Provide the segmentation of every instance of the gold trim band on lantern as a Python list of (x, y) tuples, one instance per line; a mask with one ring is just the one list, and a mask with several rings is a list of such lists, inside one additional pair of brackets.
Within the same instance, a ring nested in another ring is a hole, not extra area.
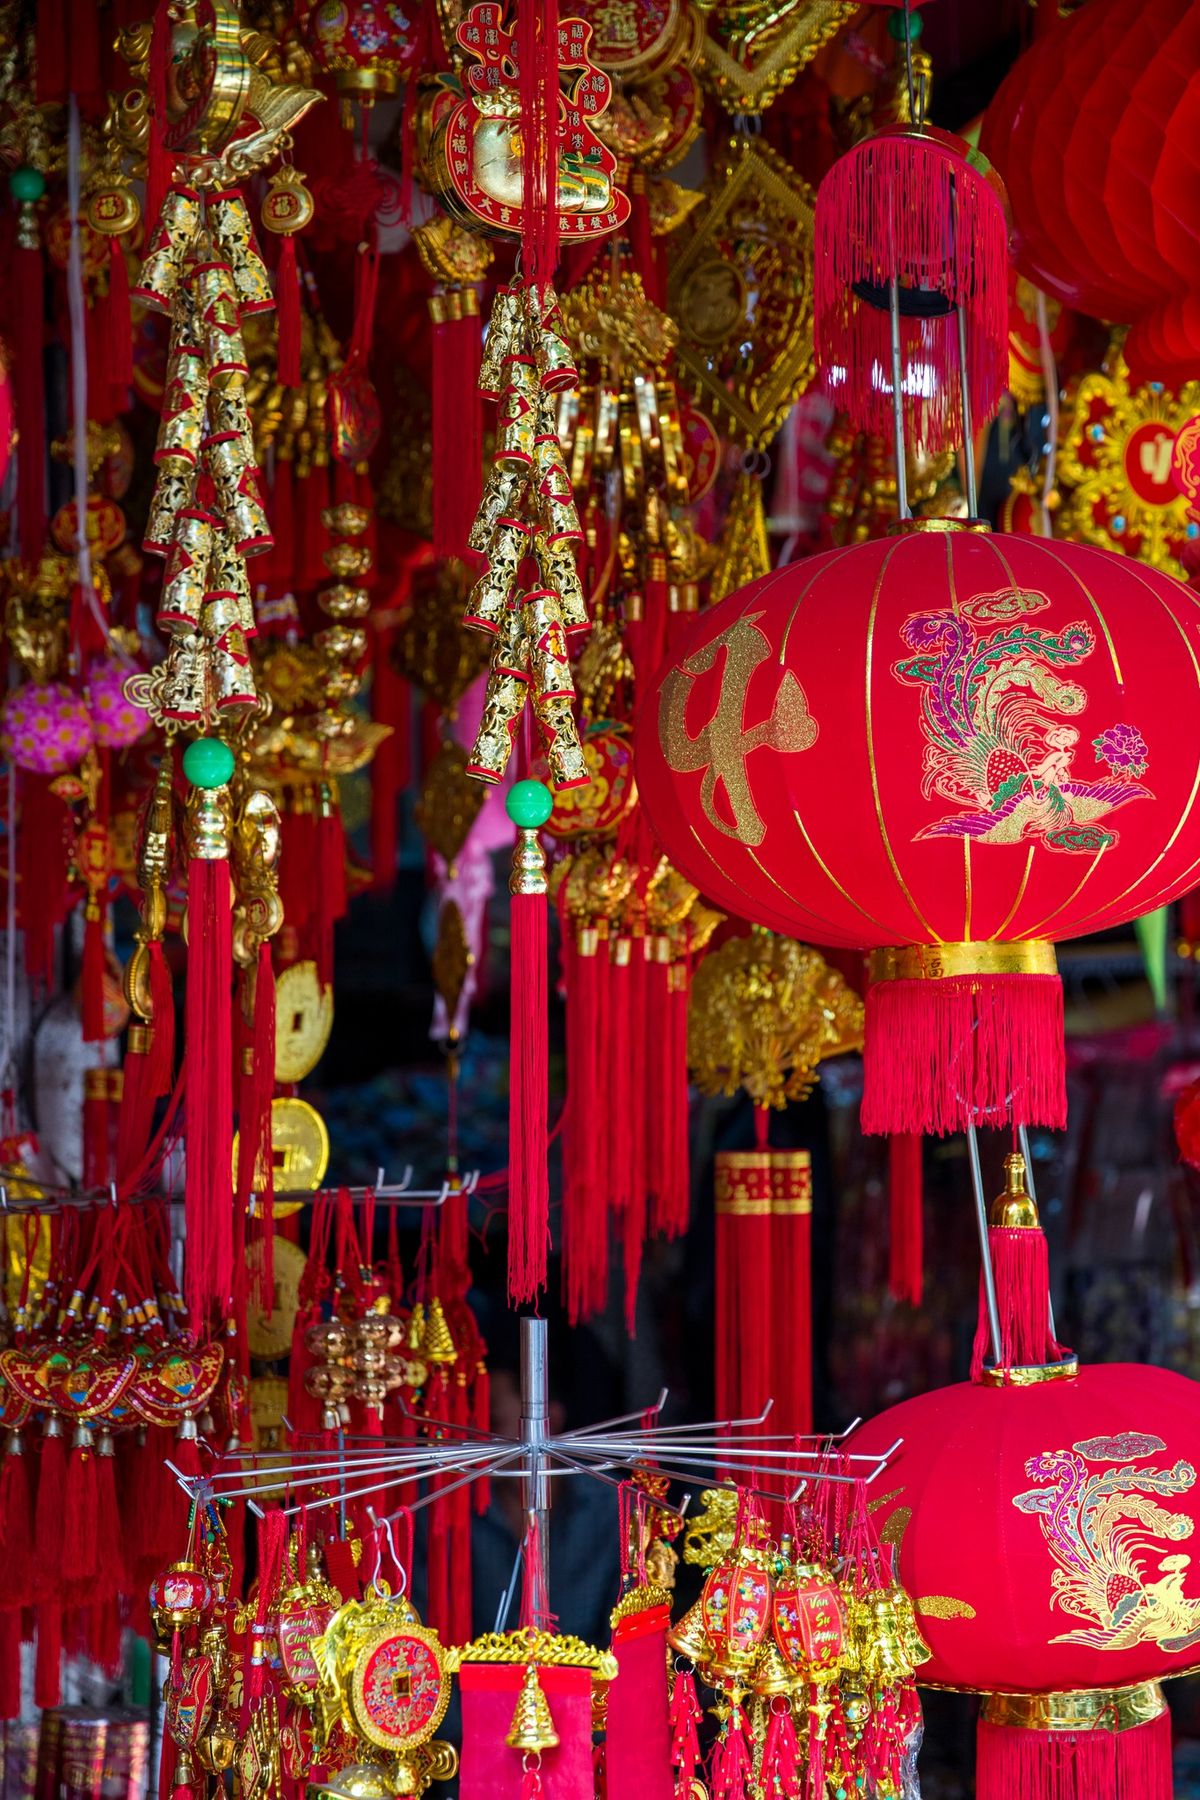
[(980, 1376), (981, 1384), (994, 1387), (1015, 1386), (1034, 1386), (1061, 1379), (1071, 1379), (1077, 1376), (1079, 1367), (1077, 1355), (1070, 1353), (1060, 1361), (1041, 1365), (984, 1365)]
[(810, 1214), (812, 1209), (811, 1200), (811, 1194), (784, 1200), (773, 1200), (770, 1204), (769, 1209), (774, 1216), (798, 1216)]
[(729, 1197), (717, 1198), (715, 1207), (716, 1213), (720, 1216), (739, 1216), (743, 1217), (762, 1216), (769, 1216), (773, 1210), (772, 1203), (769, 1198), (753, 1198), (738, 1193)]
[(1040, 940), (1019, 940), (1011, 942), (982, 941), (882, 947), (871, 951), (869, 958), (869, 978), (872, 985), (883, 981), (937, 979), (977, 975), (1058, 975), (1054, 944)]
[(887, 535), (891, 537), (927, 534), (945, 534), (956, 533), (989, 534), (991, 530), (990, 522), (984, 519), (932, 517), (913, 517), (894, 521), (888, 526)]
[(1159, 1682), (1149, 1681), (1126, 1688), (1046, 1694), (989, 1694), (983, 1702), (982, 1719), (990, 1725), (1046, 1731), (1076, 1732), (1082, 1730), (1104, 1730), (1116, 1734), (1153, 1722), (1167, 1711), (1167, 1704)]

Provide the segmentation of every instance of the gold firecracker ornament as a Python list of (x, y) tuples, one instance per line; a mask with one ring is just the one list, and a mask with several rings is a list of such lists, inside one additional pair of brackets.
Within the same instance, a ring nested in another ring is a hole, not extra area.
[(481, 392), (500, 398), (496, 457), (468, 542), (487, 562), (468, 599), (464, 624), (495, 639), (482, 716), (466, 772), (480, 781), (499, 782), (507, 765), (526, 703), (532, 701), (551, 780), (556, 789), (578, 787), (590, 779), (572, 710), (575, 692), (567, 640), (588, 628), (588, 616), (574, 561), (574, 548), (583, 535), (558, 437), (556, 402), (576, 385), (577, 374), (554, 293), (538, 294), (518, 278), (496, 296), (480, 374)]
[(810, 1093), (822, 1060), (861, 1047), (863, 1032), (863, 1003), (815, 950), (758, 926), (746, 936), (730, 939), (706, 956), (693, 976), (688, 1025), (688, 1057), (692, 1075), (703, 1093), (731, 1095), (742, 1087), (757, 1106), (781, 1107)]

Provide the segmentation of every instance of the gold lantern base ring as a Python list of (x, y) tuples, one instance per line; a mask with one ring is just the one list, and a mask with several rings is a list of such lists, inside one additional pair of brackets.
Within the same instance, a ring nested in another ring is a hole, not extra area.
[(1068, 1733), (1101, 1730), (1116, 1734), (1154, 1722), (1168, 1710), (1161, 1685), (1155, 1680), (1117, 1689), (1041, 1694), (990, 1694), (985, 1697), (980, 1719), (990, 1725), (1009, 1728)]
[(988, 975), (1058, 975), (1054, 944), (1040, 940), (1020, 940), (1011, 942), (979, 941), (920, 944), (879, 948), (871, 951), (868, 964), (870, 984), (892, 980), (926, 980)]

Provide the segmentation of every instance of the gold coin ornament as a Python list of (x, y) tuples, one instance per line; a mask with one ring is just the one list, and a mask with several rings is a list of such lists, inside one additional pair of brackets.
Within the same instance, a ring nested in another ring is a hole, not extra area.
[(284, 1422), (288, 1404), (288, 1384), (285, 1378), (275, 1376), (254, 1377), (249, 1384), (249, 1399), (253, 1449), (262, 1452), (280, 1451), (281, 1466), (288, 1460)]
[[(330, 1160), (330, 1141), (324, 1121), (312, 1105), (298, 1098), (284, 1096), (272, 1100), (271, 1130), (275, 1187), (282, 1193), (316, 1192), (323, 1182)], [(285, 1218), (299, 1211), (303, 1202), (278, 1200), (272, 1208), (276, 1217)], [(235, 1134), (233, 1144), (233, 1171), (236, 1178), (240, 1134)]]
[(303, 1080), (315, 1067), (327, 1047), (333, 1023), (333, 998), (331, 989), (322, 988), (315, 961), (306, 960), (291, 965), (278, 974), (276, 985), (276, 1039), (275, 1080), (282, 1085)]
[(250, 1356), (263, 1361), (274, 1361), (285, 1357), (290, 1350), (296, 1314), (298, 1310), (300, 1284), (307, 1259), (302, 1248), (277, 1235), (273, 1244), (273, 1294), (270, 1314), (251, 1296), (247, 1314), (247, 1340)]

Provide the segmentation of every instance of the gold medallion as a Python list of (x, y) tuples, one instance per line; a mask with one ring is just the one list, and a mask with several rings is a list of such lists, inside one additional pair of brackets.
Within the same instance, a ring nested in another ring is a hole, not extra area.
[[(275, 1361), (287, 1355), (290, 1349), (295, 1318), (299, 1303), (299, 1287), (307, 1259), (300, 1247), (277, 1235), (273, 1244), (273, 1296), (270, 1317), (256, 1300), (252, 1283), (247, 1315), (247, 1341), (251, 1357), (264, 1361)], [(260, 1384), (257, 1380), (251, 1383), (252, 1415), (255, 1391)], [(284, 1394), (279, 1417), (286, 1409), (286, 1382)]]
[[(294, 1097), (278, 1097), (273, 1100), (271, 1125), (274, 1180), (281, 1194), (304, 1191), (315, 1192), (321, 1187), (329, 1163), (330, 1142), (324, 1121), (309, 1103)], [(302, 1202), (279, 1200), (274, 1207), (275, 1217), (289, 1217), (299, 1210)], [(232, 1157), (235, 1183), (240, 1135), (235, 1132)]]
[(279, 973), (276, 984), (276, 1037), (275, 1080), (287, 1084), (300, 1081), (312, 1071), (325, 1051), (332, 1030), (333, 1014), (332, 990), (321, 988), (315, 961), (307, 960), (294, 964)]
[(285, 1426), (284, 1421), (288, 1405), (288, 1384), (285, 1378), (275, 1376), (254, 1377), (249, 1384), (250, 1413), (254, 1450), (264, 1452), (279, 1451), (281, 1465), (287, 1461)]

